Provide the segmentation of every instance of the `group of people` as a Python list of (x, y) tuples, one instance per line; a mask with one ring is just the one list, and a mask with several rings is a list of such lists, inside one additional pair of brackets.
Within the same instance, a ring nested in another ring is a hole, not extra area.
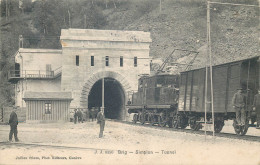
[(85, 112), (82, 112), (82, 109), (75, 109), (74, 112), (74, 123), (76, 124), (78, 120), (79, 124), (81, 121), (83, 124), (83, 113), (86, 113), (86, 119), (87, 121), (90, 117), (91, 118), (93, 122), (96, 118), (97, 119), (97, 123), (100, 124), (100, 129), (99, 138), (102, 138), (103, 137), (103, 133), (105, 125), (105, 119), (104, 110), (101, 108), (97, 114), (97, 110), (99, 109), (95, 108), (91, 108), (89, 113), (88, 109), (87, 108)]
[[(237, 125), (240, 126), (244, 126), (246, 123), (246, 116), (247, 118), (246, 112), (247, 104), (250, 104), (248, 103), (247, 102), (247, 98), (242, 88), (239, 88), (235, 94), (234, 95), (232, 99), (232, 103), (233, 107), (234, 108), (236, 113), (236, 117)], [(258, 92), (254, 97), (252, 108), (252, 112), (255, 113), (256, 113), (256, 122), (257, 120), (256, 128), (259, 129), (260, 129), (260, 90), (258, 90)]]
[(93, 122), (96, 118), (97, 119), (97, 123), (100, 124), (100, 129), (99, 138), (102, 138), (103, 137), (103, 133), (105, 125), (105, 119), (104, 110), (101, 108), (98, 113), (96, 113), (98, 109), (96, 108), (91, 108), (89, 113), (88, 109), (87, 108), (85, 112), (82, 112), (82, 109), (75, 109), (74, 112), (74, 123), (76, 124), (78, 120), (79, 124), (81, 121), (83, 124), (83, 113), (86, 113), (86, 119), (87, 121), (90, 117), (91, 118)]
[(83, 114), (81, 109), (74, 109), (74, 124), (76, 124), (78, 120), (78, 123), (81, 123), (79, 122), (83, 123)]
[(82, 124), (84, 120), (87, 121), (91, 120), (92, 122), (96, 120), (98, 112), (99, 112), (99, 108), (97, 107), (93, 107), (88, 110), (89, 109), (82, 109), (78, 108), (74, 109), (74, 123), (76, 124), (78, 120), (78, 123), (82, 122)]

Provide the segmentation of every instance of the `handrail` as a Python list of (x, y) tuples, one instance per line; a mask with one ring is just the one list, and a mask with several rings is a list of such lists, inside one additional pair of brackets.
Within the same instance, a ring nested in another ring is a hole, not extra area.
[(15, 78), (13, 77), (20, 78), (54, 78), (60, 74), (61, 74), (62, 70), (61, 68), (63, 67), (59, 67), (54, 70), (22, 70), (24, 71), (18, 70), (13, 70), (9, 71), (8, 76), (10, 78)]

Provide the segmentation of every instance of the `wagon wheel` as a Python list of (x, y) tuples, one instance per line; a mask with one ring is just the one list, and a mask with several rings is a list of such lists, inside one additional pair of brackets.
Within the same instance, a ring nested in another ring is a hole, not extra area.
[(201, 123), (197, 123), (195, 120), (193, 123), (190, 123), (191, 130), (192, 129), (195, 131), (197, 131), (201, 129), (202, 128), (202, 124)]
[(241, 136), (245, 135), (247, 133), (249, 126), (249, 120), (246, 120), (246, 121), (245, 125), (241, 127)]
[(236, 134), (239, 135), (240, 135), (241, 129), (240, 131), (240, 126), (236, 124), (238, 124), (236, 120), (234, 118), (233, 122), (233, 126)]
[(237, 122), (234, 118), (233, 122), (233, 126), (236, 133), (238, 135), (242, 136), (246, 134), (249, 126), (248, 127), (249, 122), (250, 121), (246, 120), (246, 124), (243, 126), (241, 126), (237, 125)]
[(165, 113), (161, 113), (158, 117), (158, 123), (160, 127), (165, 127), (167, 122), (166, 116)]
[(135, 113), (133, 117), (133, 121), (135, 124), (138, 120), (138, 115), (136, 114)]
[(224, 125), (224, 121), (218, 120), (220, 121), (215, 121), (214, 124), (214, 131), (217, 133), (221, 132), (222, 129)]
[(256, 119), (255, 118), (251, 118), (251, 123), (253, 126), (256, 121)]

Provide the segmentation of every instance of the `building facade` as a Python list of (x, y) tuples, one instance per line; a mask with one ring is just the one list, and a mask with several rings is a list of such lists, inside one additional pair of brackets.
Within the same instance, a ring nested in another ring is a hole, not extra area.
[(69, 121), (69, 113), (70, 103), (72, 99), (71, 94), (71, 92), (25, 92), (24, 98), (23, 99), (26, 103), (26, 109), (27, 107), (26, 116), (26, 121), (29, 122), (48, 122), (65, 121)]
[(105, 115), (109, 118), (125, 119), (126, 113), (124, 106), (131, 97), (131, 92), (138, 89), (138, 79), (140, 75), (146, 74), (150, 74), (149, 46), (151, 42), (150, 33), (139, 31), (94, 30), (93, 29), (62, 29), (60, 40), (62, 46), (62, 50), (38, 49), (19, 49), (15, 58), (16, 66), (16, 70), (11, 72), (9, 80), (15, 84), (16, 92), (16, 106), (25, 107), (25, 103), (23, 100), (25, 92), (71, 92), (73, 100), (70, 105), (71, 108), (78, 107), (86, 108), (97, 107), (101, 107), (102, 103), (102, 80), (104, 77), (104, 83), (105, 94), (104, 98), (105, 108)]

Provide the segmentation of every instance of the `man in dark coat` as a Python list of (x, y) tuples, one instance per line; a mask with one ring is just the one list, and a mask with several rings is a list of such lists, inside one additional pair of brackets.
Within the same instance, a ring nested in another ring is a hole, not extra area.
[(100, 129), (99, 138), (102, 138), (103, 137), (103, 133), (105, 125), (105, 120), (104, 111), (102, 107), (101, 110), (98, 112), (97, 117), (97, 123), (100, 124)]
[(253, 110), (257, 111), (256, 112), (257, 120), (257, 124), (256, 128), (259, 129), (260, 129), (260, 88), (258, 91), (258, 94), (255, 95), (253, 105)]
[(83, 115), (80, 109), (78, 109), (77, 112), (78, 121), (79, 123), (82, 122), (83, 124)]
[(16, 107), (14, 107), (13, 110), (10, 115), (9, 123), (10, 127), (9, 140), (11, 143), (13, 134), (14, 134), (15, 141), (18, 142), (19, 140), (17, 136), (18, 133), (17, 128), (18, 123), (18, 119), (17, 115), (15, 111), (16, 111)]
[(242, 92), (242, 88), (239, 88), (237, 92), (234, 95), (232, 99), (232, 103), (233, 107), (235, 110), (236, 114), (236, 118), (238, 125), (242, 126), (245, 125), (246, 116), (245, 107), (246, 98), (243, 94)]

